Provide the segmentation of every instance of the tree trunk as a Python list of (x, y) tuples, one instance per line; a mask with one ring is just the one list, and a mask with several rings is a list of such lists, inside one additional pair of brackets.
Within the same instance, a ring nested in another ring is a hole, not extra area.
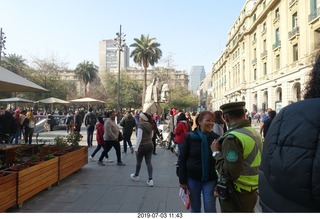
[(144, 67), (144, 83), (143, 87), (142, 102), (142, 109), (145, 101), (146, 92), (147, 82), (147, 69), (148, 68)]

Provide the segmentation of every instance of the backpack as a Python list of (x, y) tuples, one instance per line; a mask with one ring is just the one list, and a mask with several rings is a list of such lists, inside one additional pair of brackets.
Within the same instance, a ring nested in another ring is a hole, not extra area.
[(29, 123), (28, 127), (29, 125), (29, 128), (35, 128), (35, 122), (32, 120), (30, 120)]
[(95, 125), (97, 121), (97, 120), (94, 114), (91, 113), (87, 115), (87, 125), (94, 126), (95, 126)]

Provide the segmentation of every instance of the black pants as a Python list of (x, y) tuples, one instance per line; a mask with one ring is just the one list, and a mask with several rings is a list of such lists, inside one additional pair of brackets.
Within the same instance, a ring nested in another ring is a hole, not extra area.
[(94, 130), (94, 126), (87, 126), (87, 141), (88, 147), (92, 147), (93, 137)]
[(110, 151), (113, 146), (116, 151), (117, 161), (119, 163), (123, 162), (121, 160), (121, 159), (120, 142), (118, 141), (105, 141), (105, 148), (106, 148), (102, 153), (100, 157), (99, 161), (103, 161), (102, 160), (106, 153), (107, 155), (109, 151)]

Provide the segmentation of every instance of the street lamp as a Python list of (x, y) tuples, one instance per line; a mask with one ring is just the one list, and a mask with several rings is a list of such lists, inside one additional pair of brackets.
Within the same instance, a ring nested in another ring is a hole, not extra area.
[(4, 32), (2, 32), (2, 28), (0, 28), (0, 66), (1, 64), (2, 53), (5, 57), (6, 54), (3, 50), (7, 49), (5, 47), (6, 39), (5, 41), (6, 37)]
[(127, 36), (121, 32), (121, 24), (120, 26), (120, 31), (116, 33), (117, 37), (113, 40), (115, 40), (115, 46), (117, 47), (118, 55), (118, 78), (117, 95), (117, 109), (120, 110), (120, 70), (121, 56), (121, 52), (125, 51), (124, 50), (125, 45), (125, 41), (124, 37)]

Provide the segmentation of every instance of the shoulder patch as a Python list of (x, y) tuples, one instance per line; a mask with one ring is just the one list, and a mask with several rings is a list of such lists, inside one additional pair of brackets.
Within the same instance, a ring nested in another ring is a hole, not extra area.
[(225, 137), (228, 139), (234, 139), (236, 137), (234, 135), (230, 134), (229, 134)]
[(226, 160), (229, 162), (234, 163), (238, 160), (238, 156), (237, 152), (233, 150), (229, 150), (228, 152), (227, 150), (226, 156)]

